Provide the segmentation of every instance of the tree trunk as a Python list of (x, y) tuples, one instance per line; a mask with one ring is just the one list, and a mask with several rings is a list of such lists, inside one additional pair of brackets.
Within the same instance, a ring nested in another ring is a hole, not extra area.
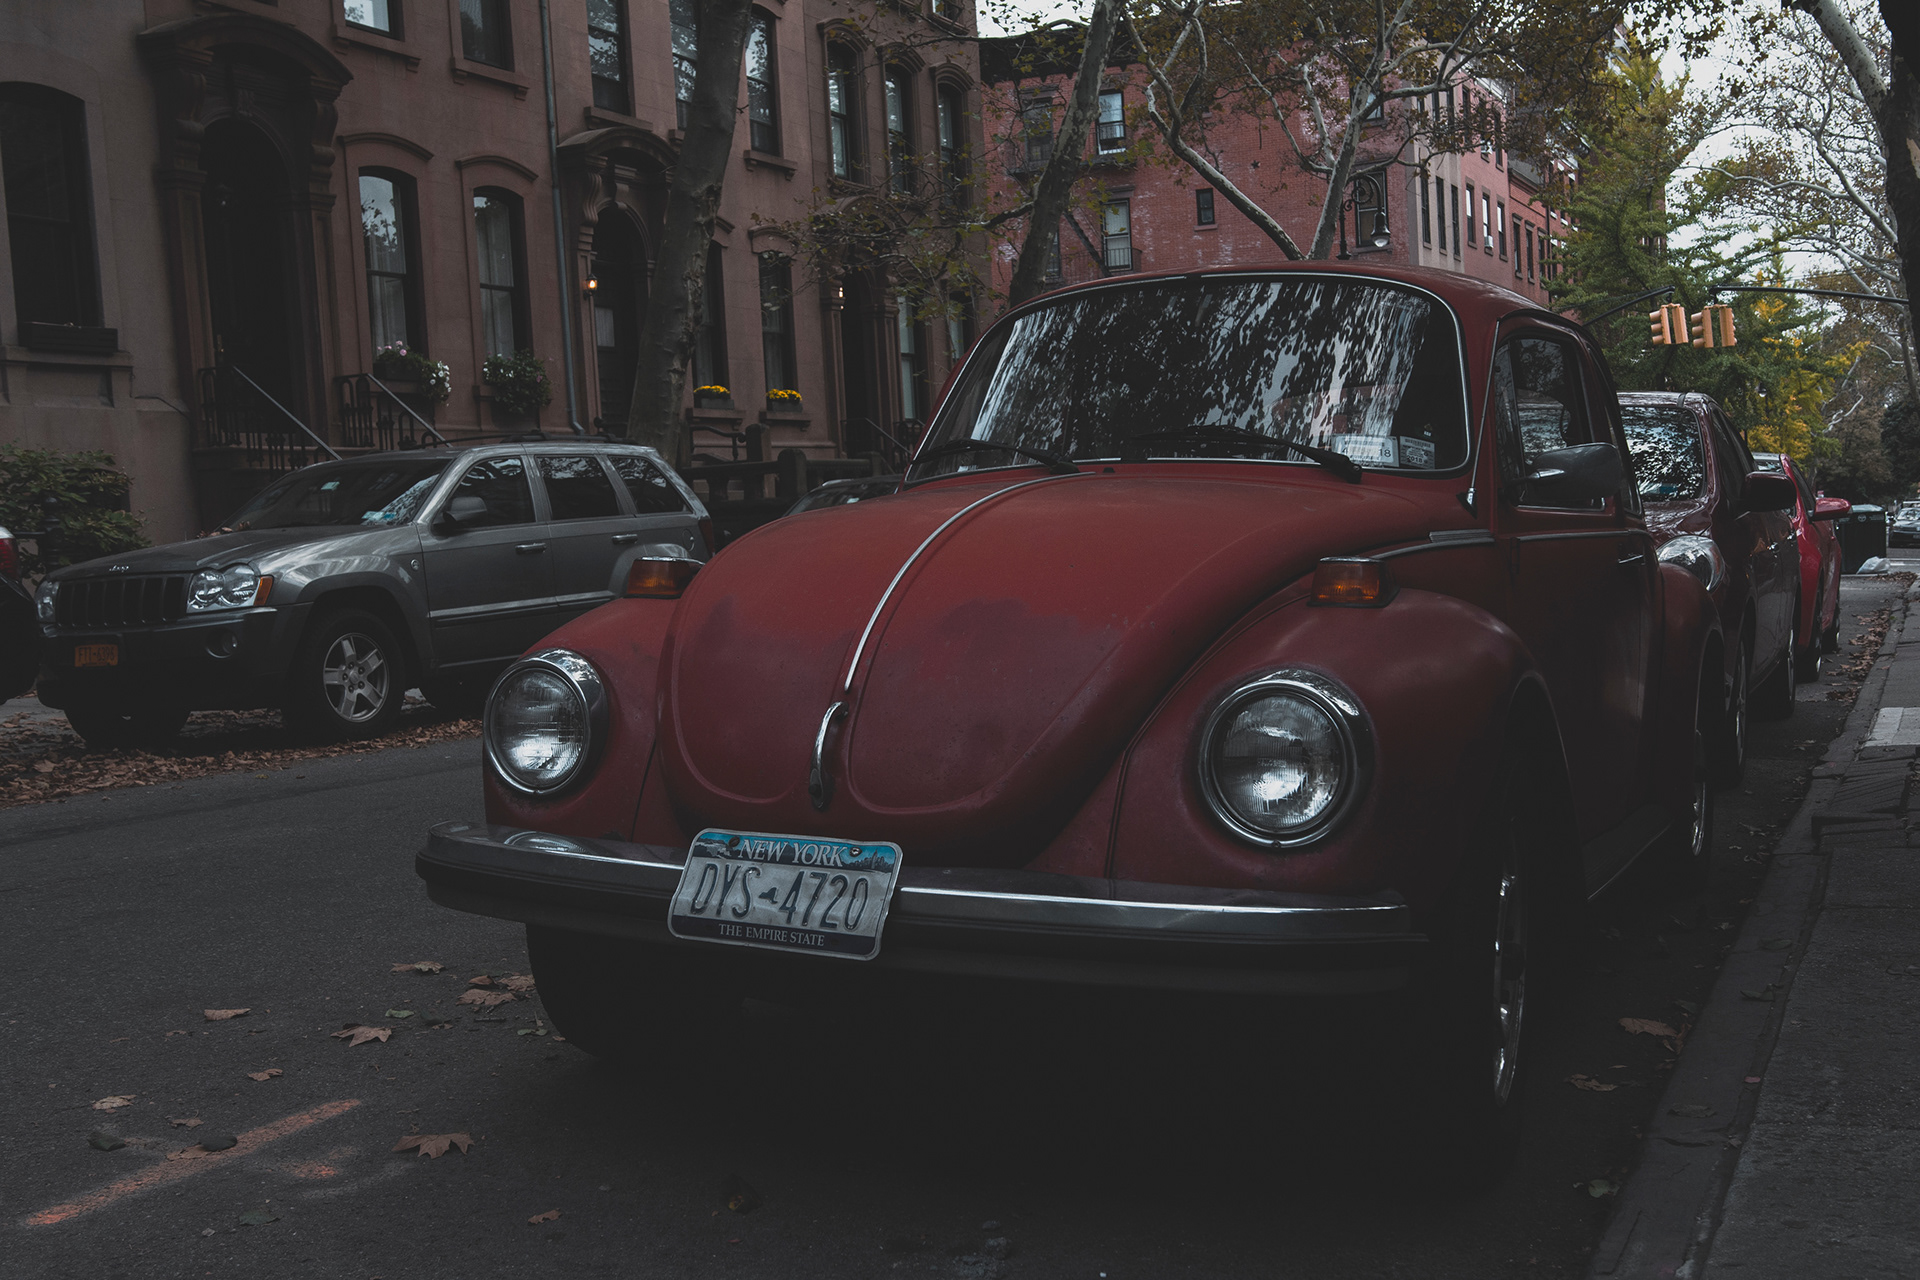
[(744, 48), (752, 0), (699, 0), (696, 69), (686, 127), (672, 175), (662, 235), (651, 276), (630, 410), (630, 438), (660, 451), (671, 464), (684, 461), (687, 435), (682, 412), (686, 374), (702, 319), (704, 274), (735, 129)]
[(1084, 168), (1085, 141), (1097, 116), (1099, 87), (1109, 45), (1117, 22), (1119, 0), (1096, 0), (1085, 32), (1085, 44), (1072, 98), (1054, 142), (1051, 155), (1037, 183), (1026, 231), (1009, 290), (1009, 305), (1016, 305), (1040, 294), (1048, 248), (1067, 209), (1072, 187)]

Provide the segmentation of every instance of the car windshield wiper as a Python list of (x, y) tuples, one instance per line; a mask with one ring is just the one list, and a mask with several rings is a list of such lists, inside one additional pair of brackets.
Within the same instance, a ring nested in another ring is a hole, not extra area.
[(1080, 469), (1067, 459), (1050, 451), (1017, 445), (977, 439), (956, 439), (936, 446), (922, 454), (915, 462), (921, 462), (964, 452), (987, 451), (1004, 451), (1042, 463), (1053, 475), (1080, 474)]
[(1350, 483), (1360, 483), (1363, 475), (1362, 467), (1345, 454), (1227, 425), (1203, 423), (1191, 427), (1145, 432), (1130, 436), (1123, 444), (1123, 455), (1130, 446), (1144, 441), (1227, 441), (1293, 451), (1329, 470)]

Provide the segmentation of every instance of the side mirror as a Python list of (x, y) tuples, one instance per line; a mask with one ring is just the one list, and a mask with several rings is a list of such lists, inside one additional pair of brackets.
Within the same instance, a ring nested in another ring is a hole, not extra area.
[(1833, 520), (1848, 517), (1851, 513), (1851, 504), (1848, 500), (1836, 498), (1818, 497), (1809, 518), (1815, 520)]
[(1743, 484), (1740, 504), (1743, 510), (1754, 512), (1783, 511), (1794, 508), (1798, 500), (1798, 491), (1793, 481), (1784, 474), (1767, 470), (1748, 473)]
[(1529, 504), (1565, 505), (1618, 496), (1624, 479), (1624, 468), (1620, 452), (1610, 443), (1593, 443), (1546, 451), (1534, 456), (1532, 468), (1527, 477), (1522, 501)]
[(484, 518), (487, 513), (487, 505), (484, 499), (477, 495), (467, 494), (454, 497), (445, 509), (442, 516), (442, 524), (455, 527), (473, 523)]

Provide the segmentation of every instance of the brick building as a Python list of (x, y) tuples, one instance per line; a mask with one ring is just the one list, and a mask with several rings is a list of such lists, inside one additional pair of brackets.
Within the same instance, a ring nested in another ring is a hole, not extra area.
[[(18, 0), (0, 14), (0, 438), (40, 447), (109, 449), (134, 478), (134, 502), (157, 540), (211, 525), (274, 471), (330, 448), (346, 453), (422, 433), (414, 413), (448, 436), (530, 424), (499, 412), (480, 370), (488, 356), (528, 348), (548, 361), (557, 392), (539, 427), (623, 430), (648, 278), (692, 66), (694, 0), (554, 0), (545, 34), (538, 0)], [(801, 278), (764, 222), (795, 218), (820, 197), (886, 181), (894, 155), (935, 155), (976, 146), (980, 102), (971, 10), (960, 0), (891, 0), (876, 17), (822, 0), (759, 0), (741, 88), (743, 111), (710, 260), (707, 324), (689, 386), (715, 382), (732, 390), (732, 406), (688, 408), (696, 449), (729, 449), (722, 433), (765, 422), (772, 444), (826, 457), (872, 447), (914, 416), (963, 335), (913, 326), (884, 282), (862, 273), (817, 289)], [(372, 382), (375, 349), (398, 342), (448, 365), (452, 393), (437, 405), (418, 387)], [(557, 169), (550, 154), (542, 34), (550, 35)], [(799, 390), (799, 412), (765, 412), (767, 390)]]
[[(1507, 154), (1501, 143), (1505, 99), (1498, 86), (1468, 80), (1431, 105), (1432, 111), (1486, 121), (1483, 141), (1463, 153), (1437, 153), (1416, 144), (1392, 160), (1398, 142), (1384, 119), (1377, 135), (1363, 142), (1348, 193), (1355, 206), (1344, 214), (1347, 249), (1353, 257), (1471, 274), (1545, 303), (1549, 247), (1561, 224), (1546, 202), (1547, 175), (1540, 164)], [(1150, 135), (1142, 138), (1147, 75), (1116, 39), (1114, 60), (1103, 77), (1098, 122), (1088, 146), (1087, 203), (1063, 221), (1048, 278), (1066, 285), (1121, 272), (1272, 262), (1281, 252), (1264, 233)], [(1026, 36), (981, 40), (988, 175), (1004, 201), (1039, 173), (1071, 93), (1077, 66), (1038, 55)], [(1326, 184), (1300, 167), (1285, 136), (1249, 116), (1212, 122), (1207, 136), (1222, 172), (1307, 246), (1317, 222)], [(996, 256), (993, 279), (1001, 289), (1010, 282), (1014, 256), (1010, 250)]]

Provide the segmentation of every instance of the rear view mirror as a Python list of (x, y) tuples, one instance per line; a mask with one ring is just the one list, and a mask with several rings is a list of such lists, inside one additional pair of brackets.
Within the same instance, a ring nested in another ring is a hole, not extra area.
[(1798, 491), (1793, 481), (1782, 473), (1756, 470), (1745, 477), (1741, 497), (1741, 507), (1747, 511), (1758, 512), (1790, 510), (1797, 504)]
[(443, 514), (443, 521), (449, 525), (458, 526), (473, 523), (484, 518), (488, 512), (485, 499), (477, 495), (468, 494), (454, 497), (449, 503)]
[(1529, 504), (1565, 505), (1618, 496), (1623, 482), (1624, 470), (1620, 452), (1611, 443), (1592, 443), (1546, 451), (1534, 456), (1527, 478), (1522, 501)]
[(1810, 518), (1816, 520), (1832, 520), (1848, 517), (1851, 513), (1851, 502), (1845, 499), (1818, 497), (1814, 509), (1810, 514)]

